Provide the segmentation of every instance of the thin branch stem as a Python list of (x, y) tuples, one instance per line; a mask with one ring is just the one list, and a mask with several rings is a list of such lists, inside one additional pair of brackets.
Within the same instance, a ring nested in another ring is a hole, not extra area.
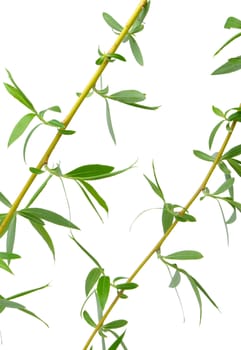
[[(197, 190), (193, 195), (184, 208), (179, 214), (182, 215), (187, 211), (199, 195), (205, 188), (208, 182), (219, 162), (230, 139), (236, 124), (236, 122), (233, 122), (227, 135), (226, 136), (220, 149), (216, 156), (216, 157), (203, 181)], [(175, 220), (169, 228), (158, 242), (144, 259), (128, 279), (127, 282), (131, 282), (141, 270), (153, 255), (153, 254), (159, 250), (167, 238), (173, 230), (179, 221)], [(110, 305), (92, 333), (83, 349), (84, 350), (88, 350), (88, 347), (97, 333), (101, 328), (103, 326), (104, 322), (120, 298), (124, 291), (120, 291)]]
[[(67, 127), (75, 115), (80, 106), (87, 96), (89, 92), (95, 85), (98, 80), (109, 62), (106, 58), (96, 71), (82, 92), (80, 96), (67, 115), (63, 121), (65, 128)], [(29, 178), (19, 194), (13, 204), (5, 218), (2, 222), (0, 226), (0, 237), (4, 234), (5, 230), (12, 217), (16, 211), (22, 200), (36, 178), (37, 174), (32, 174)], [(115, 53), (118, 48), (127, 34), (129, 30), (135, 21), (142, 9), (146, 4), (148, 0), (142, 0), (137, 7), (119, 35), (113, 45), (108, 52), (109, 54)], [(40, 169), (47, 164), (50, 156), (61, 138), (62, 134), (58, 132), (55, 136), (44, 154), (39, 162), (35, 168)]]

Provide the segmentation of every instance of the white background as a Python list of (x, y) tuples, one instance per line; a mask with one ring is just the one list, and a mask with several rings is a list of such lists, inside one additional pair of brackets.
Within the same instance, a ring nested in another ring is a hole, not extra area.
[[(75, 236), (100, 262), (111, 277), (129, 276), (162, 235), (160, 211), (152, 211), (140, 217), (130, 233), (129, 225), (143, 209), (162, 206), (157, 196), (152, 192), (142, 174), (152, 177), (151, 162), (155, 160), (159, 180), (168, 201), (184, 205), (199, 185), (210, 165), (195, 158), (192, 153), (193, 148), (208, 152), (208, 135), (218, 120), (211, 111), (212, 104), (224, 110), (240, 105), (240, 73), (214, 77), (209, 74), (232, 56), (240, 55), (239, 40), (214, 59), (213, 54), (235, 31), (222, 29), (228, 16), (240, 17), (240, 1), (159, 1), (153, 0), (144, 31), (136, 37), (144, 55), (145, 67), (140, 67), (135, 62), (126, 43), (117, 51), (127, 57), (127, 63), (117, 62), (109, 66), (103, 77), (111, 92), (127, 89), (137, 89), (147, 94), (147, 105), (162, 105), (158, 111), (144, 111), (116, 103), (111, 103), (112, 118), (118, 145), (113, 144), (108, 134), (105, 118), (105, 105), (97, 96), (86, 100), (71, 124), (71, 129), (78, 130), (74, 136), (63, 138), (50, 158), (49, 166), (55, 166), (59, 161), (64, 172), (84, 164), (97, 163), (113, 165), (118, 169), (125, 167), (138, 159), (137, 167), (129, 172), (114, 178), (97, 182), (96, 187), (109, 204), (110, 212), (103, 225), (73, 183), (66, 183), (72, 210), (72, 220), (82, 228)], [(23, 136), (7, 150), (7, 141), (12, 129), (20, 117), (27, 113), (26, 108), (8, 95), (2, 83), (8, 81), (5, 68), (9, 69), (19, 85), (39, 110), (58, 104), (63, 111), (62, 120), (77, 98), (75, 93), (82, 90), (94, 72), (98, 45), (104, 52), (110, 48), (115, 37), (102, 18), (102, 12), (108, 12), (121, 23), (125, 23), (139, 1), (131, 0), (47, 1), (9, 0), (0, 2), (0, 121), (0, 153), (1, 159), (0, 190), (13, 202), (29, 175), (28, 166), (35, 166), (54, 135), (52, 130), (39, 128), (30, 143), (27, 155), (28, 165), (24, 164), (22, 157)], [(184, 322), (175, 292), (167, 287), (170, 281), (167, 271), (154, 256), (135, 280), (141, 287), (129, 293), (128, 301), (121, 301), (109, 319), (126, 318), (129, 322), (125, 339), (128, 349), (169, 349), (240, 348), (240, 292), (240, 227), (238, 222), (230, 226), (230, 248), (227, 247), (225, 231), (217, 204), (209, 200), (202, 202), (197, 200), (190, 212), (197, 217), (197, 224), (179, 224), (163, 248), (163, 254), (185, 249), (194, 249), (203, 252), (204, 260), (181, 264), (200, 281), (219, 306), (220, 313), (203, 297), (203, 323), (199, 326), (198, 305), (192, 290), (184, 278), (179, 290), (185, 311), (186, 321)], [(51, 282), (51, 288), (18, 300), (50, 324), (50, 329), (28, 315), (10, 309), (1, 314), (0, 327), (3, 340), (2, 349), (82, 349), (91, 330), (78, 315), (84, 298), (84, 279), (94, 264), (69, 239), (68, 230), (51, 225), (47, 226), (56, 247), (56, 263), (43, 242), (27, 223), (19, 221), (15, 252), (21, 255), (22, 259), (11, 264), (14, 277), (1, 270), (1, 295), (7, 296)], [(36, 206), (53, 210), (67, 217), (68, 213), (61, 185), (56, 178), (36, 202)], [(210, 184), (210, 190), (214, 190), (223, 182), (218, 172)], [(212, 151), (218, 150), (224, 136), (221, 131)], [(229, 146), (239, 143), (239, 125)], [(237, 181), (236, 200), (240, 201), (240, 182)], [(32, 187), (31, 194), (41, 182), (41, 178)], [(93, 349), (101, 349), (98, 339)], [(1, 243), (1, 251), (5, 249), (4, 238)], [(30, 193), (22, 204), (27, 203)]]

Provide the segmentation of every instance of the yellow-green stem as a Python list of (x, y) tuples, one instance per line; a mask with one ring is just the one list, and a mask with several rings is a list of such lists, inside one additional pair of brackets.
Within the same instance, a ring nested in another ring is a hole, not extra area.
[[(109, 62), (106, 58), (102, 64), (101, 64), (84, 89), (74, 105), (63, 121), (65, 128), (67, 127), (76, 113), (78, 109), (90, 91), (94, 86)], [(35, 179), (38, 174), (32, 174), (29, 178), (14, 202), (12, 206), (0, 226), (0, 237), (4, 234), (5, 230), (12, 217), (16, 211), (23, 198)], [(147, 0), (142, 0), (137, 7), (112, 46), (108, 52), (109, 53), (115, 53), (121, 43), (127, 34), (131, 26), (132, 26), (140, 12), (147, 2)], [(57, 133), (50, 144), (48, 148), (35, 168), (40, 169), (47, 163), (49, 158), (60, 139), (62, 135), (61, 133)]]
[[(217, 155), (216, 156), (214, 161), (203, 181), (197, 190), (180, 213), (180, 215), (184, 214), (186, 210), (188, 210), (195, 200), (199, 195), (205, 188), (210, 178), (219, 162), (228, 143), (235, 127), (236, 123), (237, 122), (233, 122), (227, 135)], [(160, 249), (164, 242), (173, 230), (178, 223), (179, 222), (175, 220), (169, 228), (162, 237), (148, 254), (143, 260), (132, 274), (128, 279), (127, 282), (131, 282), (141, 270), (153, 255), (156, 252)], [(83, 349), (83, 350), (87, 350), (92, 341), (96, 334), (101, 328), (103, 326), (104, 322), (120, 298), (123, 292), (119, 292), (110, 305), (92, 333)]]

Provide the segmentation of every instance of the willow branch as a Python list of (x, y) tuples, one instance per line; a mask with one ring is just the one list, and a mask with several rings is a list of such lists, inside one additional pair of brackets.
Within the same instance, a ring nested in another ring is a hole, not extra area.
[[(221, 159), (225, 149), (230, 139), (236, 124), (236, 122), (233, 122), (228, 133), (225, 138), (221, 147), (215, 158), (215, 159), (203, 181), (191, 198), (186, 205), (182, 211), (180, 211), (179, 215), (184, 215), (185, 213), (190, 207), (196, 199), (205, 188), (208, 182), (214, 171)], [(127, 282), (132, 282), (136, 276), (150, 259), (153, 255), (153, 254), (159, 250), (165, 241), (171, 233), (179, 221), (175, 220), (166, 232), (149, 253), (139, 265), (128, 279)], [(83, 349), (83, 350), (87, 350), (92, 341), (96, 334), (102, 327), (106, 319), (120, 298), (124, 291), (120, 291), (110, 305), (92, 333)]]
[[(109, 62), (107, 58), (106, 58), (96, 71), (82, 92), (80, 96), (67, 115), (63, 121), (64, 127), (65, 128), (67, 127), (75, 115), (80, 106), (87, 96), (90, 90), (95, 86), (97, 81), (105, 69)], [(31, 174), (31, 175), (17, 197), (5, 218), (2, 222), (0, 226), (0, 238), (4, 233), (6, 228), (10, 221), (20, 204), (25, 195), (36, 178), (37, 174)], [(127, 34), (129, 30), (135, 21), (142, 9), (146, 4), (148, 0), (142, 0), (137, 7), (112, 46), (108, 52), (109, 54), (115, 53), (118, 48)], [(40, 169), (48, 163), (49, 158), (59, 141), (62, 135), (59, 131), (55, 136), (47, 149), (39, 162), (35, 168)]]

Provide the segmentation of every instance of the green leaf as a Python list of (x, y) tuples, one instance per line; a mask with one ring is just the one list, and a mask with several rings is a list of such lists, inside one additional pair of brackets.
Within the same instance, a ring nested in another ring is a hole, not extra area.
[(173, 276), (171, 281), (169, 285), (170, 288), (176, 288), (179, 284), (181, 280), (181, 275), (179, 271), (177, 270), (176, 270), (174, 275)]
[(235, 159), (228, 159), (228, 162), (229, 164), (240, 177), (241, 177), (241, 162)]
[(142, 54), (140, 48), (137, 43), (133, 36), (130, 35), (129, 38), (129, 42), (132, 53), (138, 64), (139, 63), (140, 65), (144, 65), (144, 62)]
[(36, 314), (29, 310), (25, 308), (19, 308), (19, 311), (21, 311), (35, 318), (40, 321), (46, 326), (49, 328), (48, 324), (38, 316)]
[(227, 240), (227, 244), (229, 245), (229, 233), (226, 219), (225, 218), (223, 210), (221, 204), (219, 200), (217, 200), (221, 213), (225, 228)]
[(121, 32), (123, 28), (112, 16), (107, 13), (104, 12), (103, 15), (103, 17), (106, 23), (113, 29), (119, 32)]
[(116, 140), (112, 124), (110, 110), (109, 104), (107, 99), (105, 97), (106, 107), (106, 117), (108, 129), (114, 143), (116, 144)]
[(228, 45), (235, 40), (241, 36), (241, 33), (239, 33), (237, 34), (232, 37), (226, 42), (220, 47), (222, 48), (220, 48), (215, 52), (214, 56), (218, 54)]
[(18, 214), (32, 222), (34, 222), (41, 225), (45, 225), (44, 221), (39, 218), (38, 216), (34, 215), (31, 213), (27, 213), (21, 210), (21, 211), (18, 212)]
[(79, 228), (74, 224), (70, 221), (66, 219), (60, 215), (52, 211), (40, 208), (26, 208), (21, 210), (18, 213), (22, 215), (24, 214), (27, 215), (32, 215), (39, 218), (41, 222), (41, 218), (42, 220), (50, 222), (54, 224), (79, 230)]
[(4, 196), (2, 192), (0, 192), (0, 202), (1, 202), (8, 207), (11, 208), (12, 205), (10, 201)]
[(35, 113), (30, 113), (21, 118), (15, 126), (9, 138), (8, 142), (8, 146), (9, 146), (17, 140), (24, 132), (27, 128), (30, 123), (36, 115)]
[(136, 90), (123, 90), (118, 92), (117, 92), (108, 96), (108, 98), (124, 103), (128, 103), (126, 104), (140, 102), (144, 100), (145, 100), (146, 96), (145, 94), (140, 92)]
[(81, 183), (86, 189), (95, 199), (100, 206), (108, 213), (108, 207), (105, 201), (100, 195), (94, 188), (93, 186), (88, 183), (84, 181), (81, 181)]
[(206, 161), (210, 161), (212, 162), (214, 161), (214, 157), (207, 154), (201, 151), (197, 150), (193, 150), (194, 155), (199, 158)]
[(121, 60), (119, 61), (124, 61), (124, 62), (126, 61), (125, 57), (117, 53), (113, 53), (109, 54), (104, 55), (108, 58), (110, 62), (112, 62), (116, 59)]
[(241, 144), (239, 145), (238, 145), (232, 148), (228, 151), (222, 156), (222, 160), (229, 160), (227, 159), (232, 158), (241, 154)]
[(138, 284), (131, 282), (126, 282), (128, 283), (123, 283), (115, 285), (115, 287), (119, 290), (129, 290), (136, 289), (138, 286)]
[(6, 307), (8, 308), (23, 309), (26, 307), (21, 304), (14, 302), (11, 301), (7, 299), (1, 298), (0, 299), (0, 307), (2, 308), (6, 308)]
[(147, 110), (156, 110), (161, 107), (159, 106), (148, 106), (135, 103), (125, 103), (125, 104), (135, 107)]
[(83, 315), (84, 318), (87, 323), (94, 328), (96, 327), (96, 324), (93, 320), (89, 314), (86, 310), (84, 310)]
[(179, 251), (163, 257), (166, 259), (183, 260), (192, 260), (199, 259), (203, 258), (203, 256), (200, 252), (191, 250), (186, 250), (182, 251)]
[(231, 187), (233, 186), (234, 182), (235, 179), (233, 178), (228, 178), (213, 194), (213, 195), (217, 195), (226, 191)]
[(43, 225), (37, 223), (32, 221), (30, 221), (35, 230), (37, 231), (48, 246), (53, 256), (54, 261), (55, 259), (55, 252), (54, 245), (51, 238), (46, 230)]
[(210, 134), (208, 143), (209, 145), (209, 149), (211, 149), (213, 142), (218, 130), (219, 130), (220, 126), (222, 125), (223, 121), (222, 121), (218, 123), (213, 129)]
[(77, 241), (73, 235), (70, 236), (70, 237), (83, 252), (94, 262), (96, 266), (98, 266), (103, 272), (103, 270), (100, 264), (94, 256)]
[(168, 203), (165, 203), (163, 208), (162, 215), (162, 220), (163, 232), (165, 233), (169, 228), (172, 224), (173, 222), (174, 216), (172, 208), (172, 205)]
[(27, 107), (29, 109), (35, 113), (36, 113), (36, 111), (33, 105), (23, 92), (18, 86), (13, 79), (11, 74), (7, 69), (8, 76), (10, 80), (14, 86), (4, 83), (4, 85), (8, 92), (21, 103)]
[(29, 168), (30, 172), (31, 172), (38, 175), (42, 174), (45, 172), (43, 170), (33, 167), (31, 167)]
[[(17, 218), (16, 220), (16, 215), (13, 215), (13, 216), (9, 224), (8, 228), (6, 244), (6, 250), (8, 254), (12, 254), (14, 246), (15, 241), (16, 229), (16, 224)], [(10, 258), (8, 261), (8, 265), (10, 262)]]
[(97, 288), (97, 294), (101, 309), (104, 310), (109, 294), (110, 288), (110, 278), (107, 276), (101, 276), (98, 281)]
[(25, 143), (24, 141), (23, 152), (23, 157), (25, 164), (26, 162), (26, 152), (28, 143), (33, 133), (39, 126), (43, 125), (42, 123), (37, 125), (30, 131), (30, 132), (26, 138)]
[(115, 329), (123, 327), (127, 325), (128, 321), (121, 319), (120, 320), (116, 320), (108, 323), (103, 326), (103, 329), (106, 330), (111, 329)]
[(60, 129), (58, 130), (60, 134), (67, 135), (72, 135), (77, 132), (73, 130)]
[(164, 199), (162, 191), (160, 190), (159, 186), (158, 186), (153, 182), (145, 175), (144, 176), (145, 178), (148, 182), (154, 192), (164, 201)]
[(231, 28), (241, 29), (241, 20), (238, 19), (234, 17), (229, 17), (226, 21), (224, 28), (230, 29)]
[(212, 107), (212, 111), (218, 116), (224, 118), (225, 114), (218, 108), (213, 105)]
[(241, 203), (235, 201), (230, 198), (220, 198), (222, 199), (229, 203), (229, 204), (235, 208), (237, 208), (241, 213)]
[(80, 179), (86, 180), (94, 178), (101, 178), (103, 175), (103, 177), (107, 174), (111, 173), (114, 169), (114, 167), (106, 165), (94, 164), (90, 164), (92, 165), (87, 165), (81, 166), (65, 174), (64, 177)]
[(199, 290), (196, 283), (195, 279), (193, 279), (193, 277), (189, 275), (187, 275), (189, 281), (192, 287), (198, 302), (199, 306), (200, 313), (200, 317), (199, 319), (201, 324), (202, 316), (202, 302)]
[(16, 294), (7, 298), (8, 300), (12, 300), (20, 297), (28, 295), (46, 288), (49, 287), (49, 284), (47, 284), (30, 290), (29, 290)]
[(5, 252), (0, 252), (0, 259), (5, 259), (9, 260), (21, 258), (21, 256), (17, 254)]
[(174, 215), (177, 221), (186, 222), (195, 222), (196, 220), (197, 219), (193, 216), (187, 213), (182, 214), (176, 213), (174, 214), (176, 215)]
[(154, 177), (156, 184), (157, 188), (158, 187), (160, 195), (161, 194), (162, 194), (161, 199), (162, 197), (163, 201), (165, 201), (163, 193), (163, 191), (162, 191), (157, 178), (155, 167), (154, 160), (152, 163), (152, 168)]
[[(231, 58), (224, 64), (214, 71), (212, 74), (213, 75), (225, 74), (234, 72), (241, 69), (241, 56), (236, 57), (232, 58)], [(241, 36), (241, 33), (238, 35)]]
[(40, 186), (31, 198), (26, 206), (26, 208), (30, 207), (33, 203), (38, 197), (45, 188), (49, 181), (52, 177), (52, 175), (49, 175), (47, 178)]
[(0, 269), (2, 269), (12, 274), (13, 274), (12, 270), (9, 268), (8, 264), (6, 264), (1, 258), (0, 260)]
[(76, 182), (81, 189), (82, 191), (89, 203), (92, 207), (102, 222), (104, 222), (99, 212), (93, 202), (85, 189), (82, 185), (82, 181), (76, 181)]
[(223, 161), (220, 161), (218, 165), (220, 169), (225, 175), (225, 176), (229, 175), (229, 177), (231, 172)]
[(55, 119), (53, 119), (49, 121), (48, 120), (47, 124), (54, 127), (60, 128), (64, 128), (65, 126), (63, 123)]
[(125, 333), (125, 332), (121, 334), (123, 335), (120, 335), (116, 341), (110, 346), (108, 350), (116, 350), (121, 343), (122, 343)]
[(97, 282), (102, 273), (102, 269), (98, 268), (93, 268), (89, 273), (86, 279), (85, 284), (85, 291), (87, 297), (94, 286)]
[(241, 112), (239, 111), (238, 111), (234, 113), (229, 116), (228, 119), (230, 121), (234, 121), (241, 122)]

